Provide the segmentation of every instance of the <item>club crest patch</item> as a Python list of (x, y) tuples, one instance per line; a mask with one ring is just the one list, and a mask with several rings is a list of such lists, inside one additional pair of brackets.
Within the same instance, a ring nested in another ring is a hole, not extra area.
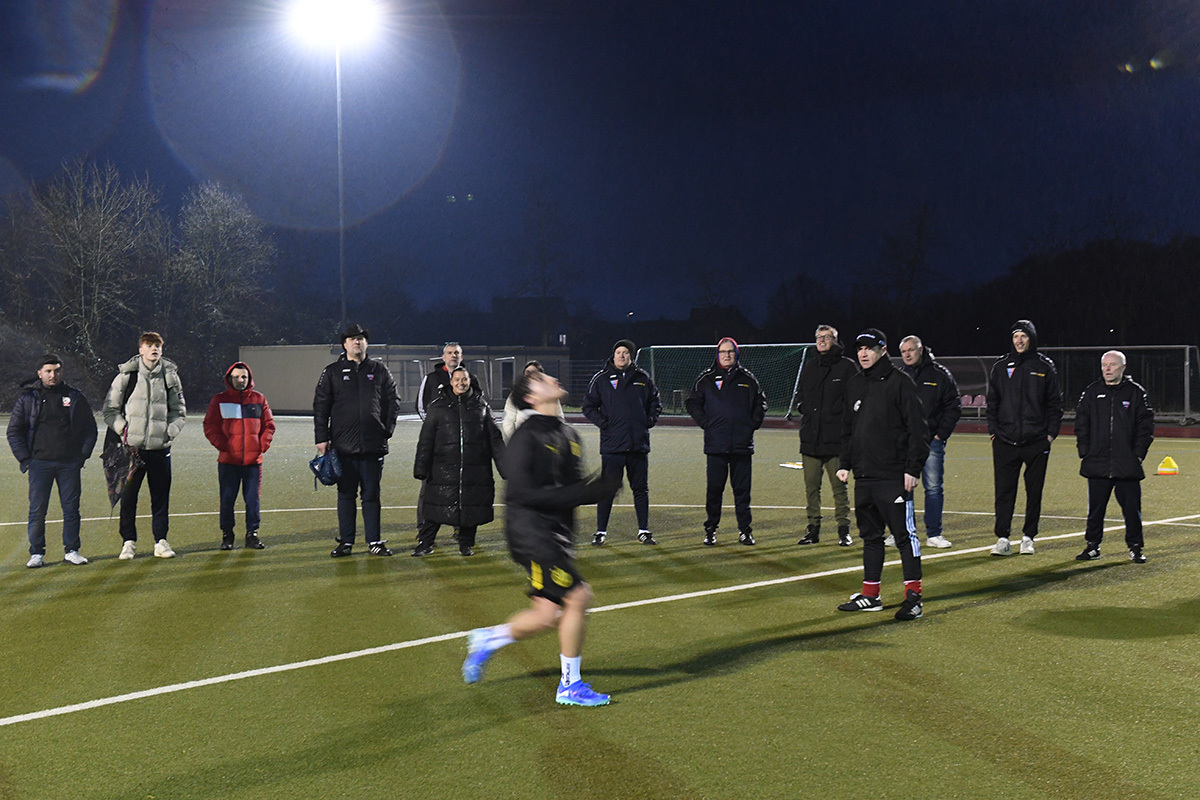
[(1007, 370), (1007, 376), (1011, 379), (1015, 371), (1015, 367), (1008, 367)]
[(719, 378), (715, 380), (715, 383), (716, 387), (719, 391), (721, 389), (723, 381), (724, 380)]
[(618, 388), (619, 380), (620, 379), (611, 379), (610, 382), (611, 385), (614, 390)]
[[(71, 397), (63, 395), (62, 400), (62, 407), (71, 407)], [(1128, 406), (1128, 403), (1125, 404)]]
[(1122, 401), (1122, 405), (1125, 410), (1128, 410), (1130, 406), (1130, 401)]

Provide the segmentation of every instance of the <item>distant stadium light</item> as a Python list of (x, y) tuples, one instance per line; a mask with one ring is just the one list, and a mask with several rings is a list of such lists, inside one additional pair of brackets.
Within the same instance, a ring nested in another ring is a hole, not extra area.
[(382, 16), (381, 4), (372, 0), (299, 0), (292, 5), (289, 16), (289, 26), (294, 34), (311, 45), (343, 47), (359, 43), (367, 39), (379, 28)]

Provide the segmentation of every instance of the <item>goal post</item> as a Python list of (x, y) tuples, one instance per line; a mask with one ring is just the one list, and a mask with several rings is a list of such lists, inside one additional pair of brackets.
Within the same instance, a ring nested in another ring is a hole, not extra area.
[[(766, 396), (769, 416), (786, 417), (793, 410), (801, 369), (806, 360), (815, 356), (815, 344), (795, 343), (739, 345), (739, 363), (756, 376)], [(686, 414), (684, 402), (700, 373), (715, 363), (716, 345), (665, 345), (639, 348), (636, 358), (637, 365), (648, 372), (658, 388), (667, 414)]]

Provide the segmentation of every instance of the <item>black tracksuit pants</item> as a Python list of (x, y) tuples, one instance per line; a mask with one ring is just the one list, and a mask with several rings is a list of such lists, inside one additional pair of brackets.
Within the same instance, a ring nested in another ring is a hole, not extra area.
[(1141, 517), (1141, 489), (1139, 480), (1119, 480), (1103, 478), (1088, 478), (1088, 494), (1089, 504), (1085, 537), (1088, 542), (1099, 545), (1103, 538), (1104, 517), (1111, 494), (1115, 491), (1117, 501), (1122, 510), (1125, 523), (1125, 542), (1129, 549), (1144, 547), (1143, 529)]
[(889, 531), (894, 537), (901, 556), (904, 581), (920, 580), (922, 576), (921, 551), (915, 525), (912, 493), (905, 491), (903, 479), (856, 479), (854, 483), (856, 521), (863, 544), (864, 582), (880, 582), (885, 556), (884, 540)]
[(752, 531), (751, 494), (752, 456), (748, 454), (743, 455), (729, 454), (708, 454), (706, 473), (707, 480), (706, 503), (707, 518), (705, 524), (705, 531), (714, 531), (718, 528), (722, 513), (722, 503), (725, 485), (727, 478), (731, 486), (734, 497), (737, 522), (739, 531), (744, 533)]
[(996, 439), (992, 441), (995, 495), (995, 533), (997, 537), (1009, 538), (1016, 500), (1019, 475), (1023, 464), (1025, 468), (1025, 479), (1026, 502), (1023, 535), (1032, 538), (1037, 537), (1042, 501), (1042, 496), (1050, 450), (1050, 442), (1045, 439), (1024, 445), (1013, 445)]

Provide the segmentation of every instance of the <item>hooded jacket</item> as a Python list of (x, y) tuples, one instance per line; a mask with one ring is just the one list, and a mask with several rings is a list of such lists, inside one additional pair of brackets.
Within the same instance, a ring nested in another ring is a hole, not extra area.
[(924, 413), (930, 441), (936, 436), (943, 442), (948, 440), (961, 416), (961, 400), (956, 382), (951, 372), (942, 364), (934, 359), (930, 350), (922, 345), (922, 359), (914, 366), (903, 365), (898, 368), (914, 382)]
[[(421, 419), (425, 419), (431, 404), (443, 391), (450, 392), (450, 372), (446, 368), (444, 360), (439, 360), (430, 372), (423, 376), (418, 392), (416, 404), (416, 410)], [(472, 392), (482, 397), (483, 395), (482, 388), (476, 376), (469, 372)]]
[(600, 429), (600, 454), (635, 453), (650, 453), (649, 429), (656, 425), (662, 408), (659, 392), (648, 373), (631, 363), (623, 370), (617, 369), (611, 357), (604, 368), (592, 378), (582, 405), (582, 412), (587, 419)]
[[(34, 440), (43, 406), (50, 394), (42, 384), (40, 377), (35, 377), (20, 384), (24, 390), (18, 397), (6, 430), (7, 439), (14, 456), (18, 460), (22, 472), (26, 472), (33, 455)], [(92, 455), (98, 436), (96, 422), (91, 408), (85, 396), (75, 388), (64, 383), (60, 386), (62, 402), (69, 404), (69, 416), (72, 446), (81, 464)]]
[(340, 359), (326, 367), (318, 381), (314, 395), (314, 434), (316, 443), (331, 442), (341, 456), (382, 456), (387, 454), (398, 416), (399, 401), (393, 376), (382, 362), (367, 357), (359, 364), (343, 355)]
[[(262, 463), (264, 453), (269, 449), (275, 430), (272, 412), (264, 395), (254, 389), (253, 375), (248, 365), (240, 361), (230, 365), (223, 378), (227, 389), (211, 398), (203, 423), (204, 435), (219, 452), (219, 463), (243, 466)], [(238, 368), (246, 370), (249, 376), (248, 388), (240, 391), (233, 388), (230, 379), (231, 372)]]
[(1055, 438), (1059, 435), (1063, 413), (1063, 400), (1053, 360), (1037, 352), (1038, 342), (1036, 330), (1029, 320), (1021, 320), (1013, 325), (1013, 331), (1022, 330), (1029, 336), (1030, 342), (1026, 352), (1019, 354), (1014, 350), (994, 363), (989, 374), (987, 397), (988, 434), (1010, 445), (1020, 446)]
[(905, 474), (920, 477), (929, 453), (929, 438), (922, 408), (913, 381), (897, 369), (885, 354), (873, 366), (849, 379), (845, 398), (844, 433), (840, 459), (840, 468), (852, 471), (856, 479), (900, 479)]
[[(106, 397), (103, 412), (106, 425), (123, 438), (126, 445), (151, 450), (166, 450), (178, 436), (186, 421), (186, 406), (182, 386), (175, 363), (162, 357), (152, 370), (147, 367), (139, 354), (120, 365)], [(126, 388), (134, 372), (139, 377), (123, 409), (121, 404)]]
[(834, 343), (830, 350), (806, 361), (801, 371), (798, 387), (796, 408), (801, 417), (799, 433), (801, 454), (816, 457), (827, 458), (839, 455), (841, 444), (845, 388), (849, 379), (858, 372), (858, 364), (844, 355), (844, 347), (839, 343)]
[(740, 365), (739, 354), (735, 352), (735, 362), (729, 370), (723, 369), (717, 361), (699, 375), (684, 405), (692, 418), (704, 431), (704, 453), (714, 455), (749, 455), (754, 453), (754, 432), (762, 425), (767, 409), (767, 400), (756, 377)]
[(1154, 415), (1142, 386), (1125, 376), (1120, 383), (1110, 386), (1100, 379), (1089, 385), (1081, 395), (1076, 411), (1075, 430), (1078, 452), (1081, 459), (1080, 474), (1087, 478), (1105, 478), (1117, 480), (1141, 480), (1145, 478), (1142, 463), (1153, 441)]
[(457, 526), (478, 526), (494, 520), (495, 483), (492, 468), (493, 460), (504, 478), (503, 462), (504, 442), (488, 408), (477, 393), (470, 391), (463, 395), (455, 395), (452, 390), (443, 390), (429, 407), (416, 446), (413, 473), (415, 479), (426, 481), (423, 509), (425, 520)]

